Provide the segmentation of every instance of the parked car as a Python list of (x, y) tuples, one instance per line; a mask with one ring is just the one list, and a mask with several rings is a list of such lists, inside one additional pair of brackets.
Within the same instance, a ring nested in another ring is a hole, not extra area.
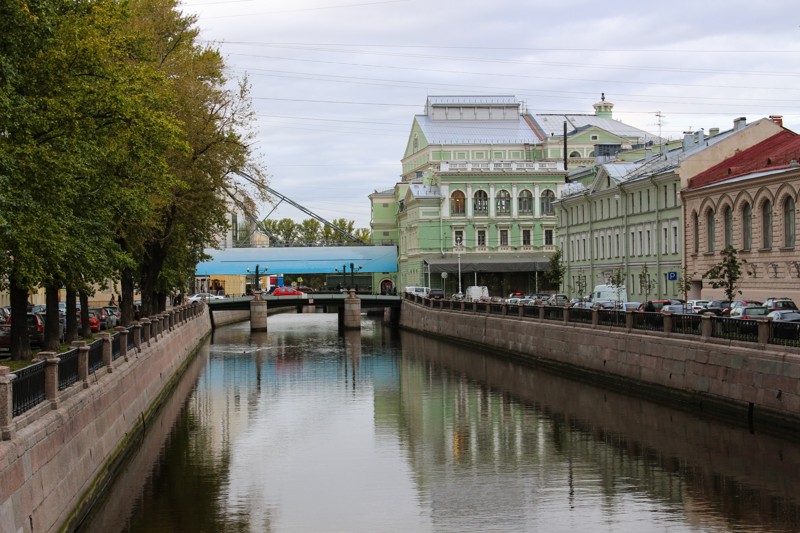
[(117, 313), (119, 308), (114, 307), (110, 306), (107, 306), (102, 309), (107, 313), (106, 324), (107, 324), (106, 329), (110, 329), (114, 328), (119, 325), (120, 317)]
[(732, 316), (733, 311), (738, 308), (745, 307), (762, 306), (762, 302), (753, 300), (736, 300), (731, 303), (730, 307), (727, 311), (723, 310), (723, 315)]
[(0, 325), (0, 351), (10, 351), (11, 343), (11, 328), (10, 323), (4, 323)]
[(113, 320), (110, 317), (110, 313), (104, 308), (100, 307), (98, 308), (90, 308), (89, 311), (95, 313), (99, 322), (99, 326), (101, 330), (111, 329), (114, 318)]
[(686, 303), (688, 307), (693, 311), (691, 312), (699, 313), (703, 312), (707, 307), (710, 302), (709, 300), (688, 300)]
[(775, 310), (768, 313), (767, 317), (772, 319), (777, 322), (800, 322), (800, 312), (796, 311), (788, 310)]
[(730, 312), (730, 318), (750, 319), (766, 317), (770, 311), (766, 306), (740, 306), (736, 308), (733, 308)]
[(702, 312), (711, 312), (718, 316), (723, 316), (727, 315), (729, 309), (732, 302), (727, 300), (710, 300), (706, 307), (706, 311)]
[(797, 305), (789, 298), (776, 298), (768, 298), (764, 301), (763, 305), (774, 311), (777, 310), (798, 311)]
[[(664, 305), (675, 305), (674, 300), (666, 299), (659, 299), (657, 300), (650, 300), (653, 306), (653, 312), (660, 312)], [(646, 310), (647, 304), (649, 302), (644, 302), (639, 305), (638, 311), (643, 312)]]
[(100, 331), (100, 323), (99, 319), (97, 315), (94, 311), (90, 310), (88, 311), (89, 319), (89, 328), (92, 333)]
[(669, 312), (675, 314), (695, 314), (691, 307), (687, 304), (667, 304), (662, 306), (661, 311), (662, 313)]
[(621, 310), (626, 311), (631, 310), (636, 311), (643, 304), (640, 302), (633, 301), (631, 302), (623, 302), (621, 305)]
[(193, 295), (192, 295), (187, 298), (187, 302), (191, 303), (200, 301), (204, 299), (207, 300), (212, 300), (223, 299), (225, 297), (210, 293), (198, 293)]
[(563, 294), (555, 294), (550, 296), (548, 300), (545, 303), (548, 305), (552, 305), (563, 306), (570, 301), (569, 300), (568, 296)]
[(272, 294), (274, 296), (305, 296), (305, 293), (296, 289), (292, 287), (276, 287)]
[(442, 289), (436, 288), (432, 288), (427, 296), (431, 299), (443, 299), (444, 297), (444, 290)]

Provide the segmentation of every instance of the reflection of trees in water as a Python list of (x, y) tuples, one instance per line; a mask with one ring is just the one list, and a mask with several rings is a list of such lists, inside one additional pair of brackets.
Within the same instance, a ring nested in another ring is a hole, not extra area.
[[(535, 462), (568, 472), (569, 485), (587, 483), (586, 471), (588, 467), (600, 477), (587, 482), (601, 485), (610, 507), (621, 492), (640, 492), (677, 513), (684, 514), (688, 521), (708, 527), (749, 531), (797, 531), (800, 527), (800, 474), (800, 447), (765, 435), (750, 435), (746, 430), (695, 417), (684, 412), (542, 372), (460, 346), (450, 345), (403, 331), (404, 356), (422, 363), (422, 372), (429, 378), (441, 376), (445, 383), (473, 382), (471, 393), (438, 383), (434, 385), (443, 392), (442, 404), (435, 412), (449, 413), (457, 432), (438, 445), (444, 448), (458, 445), (463, 460), (475, 466), (484, 461), (506, 466), (531, 453)], [(491, 432), (478, 439), (463, 436), (475, 423), (476, 412), (490, 417)], [(539, 434), (547, 435), (548, 446), (537, 446)], [(472, 442), (480, 449), (464, 454), (463, 449)], [(516, 432), (526, 437), (506, 440), (505, 435)], [(471, 410), (465, 407), (471, 403), (482, 408)], [(583, 480), (574, 471), (583, 470)], [(414, 366), (403, 364), (406, 370)]]

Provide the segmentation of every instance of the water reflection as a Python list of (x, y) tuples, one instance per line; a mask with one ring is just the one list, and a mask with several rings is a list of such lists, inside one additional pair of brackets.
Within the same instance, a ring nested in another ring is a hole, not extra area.
[(362, 331), (337, 332), (335, 315), (281, 315), (270, 318), (270, 331), (251, 335), (247, 323), (220, 329), (195, 364), (88, 530), (148, 532), (219, 531), (792, 531), (798, 530), (798, 470), (800, 450), (797, 446), (541, 372), (410, 333), (387, 329), (378, 322), (364, 320)]

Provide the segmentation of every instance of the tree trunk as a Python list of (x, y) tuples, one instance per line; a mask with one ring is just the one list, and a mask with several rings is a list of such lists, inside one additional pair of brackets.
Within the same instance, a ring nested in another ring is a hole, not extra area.
[(32, 360), (32, 352), (28, 333), (27, 318), (28, 290), (17, 286), (15, 277), (13, 275), (9, 277), (10, 289), (11, 311), (11, 353), (13, 359), (28, 361)]
[(133, 271), (129, 268), (125, 268), (121, 273), (121, 278), (120, 282), (122, 291), (119, 304), (121, 311), (121, 325), (127, 327), (136, 319), (139, 319), (134, 314), (134, 307), (133, 303), (134, 291), (134, 280)]
[(80, 336), (88, 340), (92, 335), (89, 322), (89, 315), (88, 294), (84, 291), (79, 291), (80, 305), (80, 315), (81, 319), (80, 324)]
[(42, 348), (44, 350), (58, 352), (59, 350), (61, 338), (61, 322), (60, 311), (58, 306), (59, 286), (55, 285), (46, 287), (46, 308), (44, 330), (44, 340)]
[(158, 278), (163, 267), (166, 255), (164, 247), (157, 243), (153, 243), (148, 246), (145, 259), (142, 264), (142, 268), (140, 274), (140, 285), (142, 300), (142, 316), (149, 316), (159, 312), (158, 293)]
[(66, 336), (65, 343), (70, 344), (74, 341), (78, 340), (78, 321), (76, 301), (76, 289), (68, 287), (66, 290)]

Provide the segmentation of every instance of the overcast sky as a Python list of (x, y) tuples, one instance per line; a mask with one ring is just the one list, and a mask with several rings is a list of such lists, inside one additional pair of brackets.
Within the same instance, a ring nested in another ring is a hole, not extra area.
[[(249, 76), (257, 119), (257, 151), (274, 189), (328, 220), (341, 217), (356, 221), (356, 227), (369, 227), (369, 193), (392, 187), (399, 179), (402, 157), (414, 115), (423, 112), (427, 95), (514, 95), (534, 113), (591, 113), (602, 92), (614, 105), (614, 118), (664, 137), (677, 138), (686, 130), (730, 129), (735, 117), (746, 116), (748, 123), (771, 114), (783, 114), (785, 127), (800, 132), (800, 23), (796, 0), (735, 1), (711, 0), (648, 2), (621, 0), (610, 2), (511, 0), (298, 0), (280, 2), (263, 0), (183, 0), (184, 13), (197, 15), (201, 38), (219, 48), (226, 60), (232, 77)], [(309, 218), (304, 213), (283, 204), (270, 217)], [(272, 208), (264, 205), (262, 216)]]

